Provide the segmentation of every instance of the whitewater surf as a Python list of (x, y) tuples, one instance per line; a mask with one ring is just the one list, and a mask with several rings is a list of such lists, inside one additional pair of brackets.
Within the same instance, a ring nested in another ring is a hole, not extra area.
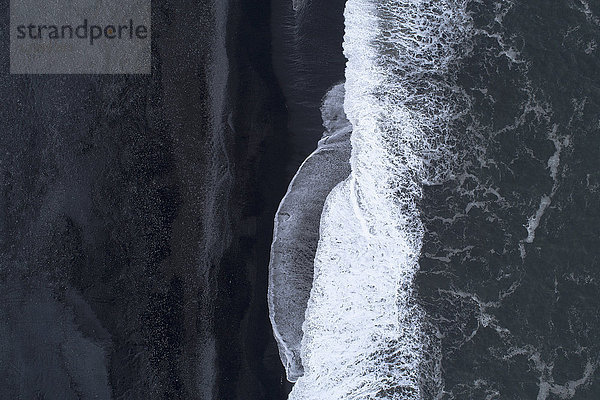
[(351, 175), (329, 193), (321, 215), (318, 246), (314, 262), (314, 276), (303, 327), (303, 336), (300, 350), (304, 372), (294, 387), (289, 399), (358, 399), (377, 398), (420, 399), (425, 394), (439, 390), (440, 380), (434, 345), (423, 326), (422, 311), (413, 300), (413, 276), (417, 273), (423, 230), (418, 208), (423, 186), (445, 180), (453, 164), (451, 125), (457, 114), (452, 68), (458, 60), (469, 31), (469, 19), (462, 2), (388, 1), (351, 0), (346, 3), (345, 18), (344, 53), (347, 58), (344, 109), (351, 124)]

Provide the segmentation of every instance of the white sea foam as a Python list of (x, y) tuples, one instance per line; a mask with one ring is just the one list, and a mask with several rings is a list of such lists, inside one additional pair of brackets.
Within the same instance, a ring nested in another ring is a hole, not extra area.
[(348, 0), (346, 5), (344, 51), (347, 58), (345, 110), (353, 128), (352, 137), (351, 175), (329, 194), (321, 217), (319, 242), (314, 264), (315, 274), (303, 328), (302, 357), (305, 374), (297, 382), (290, 396), (294, 400), (391, 399), (418, 399), (435, 396), (439, 390), (439, 365), (430, 360), (433, 350), (425, 329), (422, 311), (412, 302), (412, 281), (417, 270), (423, 234), (417, 203), (422, 195), (422, 185), (444, 181), (452, 163), (452, 123), (458, 114), (454, 100), (458, 95), (452, 83), (452, 68), (460, 55), (461, 44), (469, 34), (468, 16), (463, 1)]
[(543, 215), (548, 207), (551, 203), (551, 197), (546, 195), (541, 197), (539, 207), (534, 216), (529, 217), (526, 228), (529, 235), (523, 240), (526, 243), (533, 243), (535, 236), (535, 232), (540, 222)]
[(319, 237), (319, 221), (325, 200), (332, 188), (348, 176), (350, 172), (349, 162), (350, 150), (349, 138), (351, 127), (343, 111), (344, 85), (338, 84), (328, 91), (321, 108), (325, 132), (318, 144), (318, 148), (305, 160), (291, 182), (287, 192), (281, 202), (275, 218), (274, 232), (269, 269), (269, 292), (268, 297), (271, 322), (282, 362), (285, 366), (288, 380), (295, 382), (303, 373), (300, 351), (302, 335), (302, 326), (313, 279), (313, 262)]
[(292, 6), (294, 10), (294, 11), (298, 12), (304, 9), (308, 1), (309, 0), (292, 0)]
[[(551, 205), (552, 199), (558, 189), (559, 180), (558, 179), (558, 171), (560, 163), (560, 156), (564, 147), (569, 145), (570, 141), (570, 137), (559, 138), (557, 134), (558, 130), (558, 126), (555, 125), (548, 135), (548, 139), (552, 141), (555, 147), (555, 151), (551, 157), (547, 160), (547, 168), (550, 172), (550, 176), (553, 181), (553, 185), (549, 195), (543, 195), (540, 200), (540, 203), (535, 215), (529, 217), (527, 223), (526, 228), (529, 235), (522, 241), (525, 243), (532, 243), (535, 239), (535, 232), (538, 227), (543, 216), (549, 206)], [(526, 254), (524, 247), (521, 247), (521, 253), (523, 259)]]

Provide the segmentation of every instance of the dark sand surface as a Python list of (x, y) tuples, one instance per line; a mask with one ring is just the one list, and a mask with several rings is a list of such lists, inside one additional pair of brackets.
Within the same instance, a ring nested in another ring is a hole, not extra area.
[[(0, 35), (0, 150), (0, 327), (0, 365), (11, 365), (0, 370), (0, 398), (86, 399), (208, 399), (206, 384), (211, 374), (216, 375), (215, 400), (285, 399), (291, 385), (286, 382), (269, 323), (266, 297), (269, 254), (275, 210), (297, 165), (317, 144), (312, 144), (296, 150), (290, 140), (289, 111), (273, 67), (271, 4), (268, 0), (231, 0), (228, 28), (229, 98), (224, 135), (228, 158), (218, 154), (216, 165), (229, 171), (231, 178), (214, 190), (208, 170), (215, 166), (213, 153), (206, 151), (211, 142), (209, 123), (210, 106), (208, 94), (211, 83), (207, 69), (212, 22), (208, 5), (157, 0), (153, 2), (152, 75), (146, 76), (45, 75), (21, 76), (8, 75), (8, 34)], [(320, 97), (340, 77), (339, 71), (322, 81), (321, 95), (314, 96), (308, 123), (317, 133)], [(211, 358), (211, 341), (216, 337), (217, 366)], [(6, 34), (9, 22), (7, 14), (1, 19), (0, 30)], [(4, 10), (9, 8), (8, 0), (0, 0)]]
[(233, 244), (218, 267), (217, 277), (216, 334), (218, 338), (219, 364), (218, 399), (286, 399), (290, 387), (279, 359), (268, 316), (266, 296), (269, 253), (275, 211), (287, 185), (284, 169), (289, 154), (286, 106), (271, 65), (270, 5), (268, 0), (250, 1), (233, 2), (230, 12), (228, 47), (231, 67), (230, 97), (236, 100), (232, 106), (235, 135), (236, 184), (233, 198), (235, 217), (239, 222), (235, 224)]

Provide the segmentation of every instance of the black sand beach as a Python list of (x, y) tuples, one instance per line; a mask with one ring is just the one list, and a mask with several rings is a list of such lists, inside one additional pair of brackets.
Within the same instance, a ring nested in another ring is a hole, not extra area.
[(233, 243), (218, 267), (215, 318), (215, 332), (218, 339), (218, 399), (286, 399), (289, 389), (282, 366), (278, 358), (269, 320), (266, 299), (267, 271), (274, 213), (287, 185), (284, 169), (289, 155), (287, 120), (285, 101), (276, 80), (271, 62), (270, 27), (270, 9), (269, 0), (233, 2), (230, 11), (228, 46), (231, 68), (230, 97), (236, 100), (232, 106), (235, 137), (236, 188), (233, 195), (232, 212), (236, 220)]
[[(4, 385), (0, 390), (0, 398), (99, 399), (285, 399), (291, 386), (285, 379), (269, 322), (266, 297), (269, 255), (275, 210), (300, 162), (313, 150), (321, 133), (319, 104), (327, 89), (342, 78), (340, 15), (333, 26), (325, 13), (321, 35), (338, 31), (324, 46), (337, 49), (331, 60), (307, 57), (303, 65), (309, 89), (280, 88), (279, 82), (292, 83), (291, 49), (282, 42), (289, 22), (280, 2), (235, 0), (229, 3), (226, 45), (227, 64), (211, 69), (219, 60), (212, 49), (217, 23), (213, 8), (207, 4), (152, 2), (152, 74), (146, 76), (108, 75), (9, 75), (8, 35), (2, 35), (0, 90), (0, 278), (1, 306), (0, 363), (13, 366), (0, 372)], [(226, 100), (220, 121), (213, 116), (218, 92), (213, 74), (228, 72)], [(4, 17), (0, 29), (7, 31), (9, 20)]]
[[(211, 123), (214, 83), (210, 68), (217, 61), (210, 46), (216, 30), (214, 12), (207, 4), (153, 2), (153, 68), (150, 76), (8, 75), (8, 52), (2, 51), (0, 85), (1, 171), (0, 275), (3, 295), (0, 361), (14, 366), (1, 372), (5, 385), (0, 390), (0, 398), (228, 399), (280, 399), (287, 395), (266, 311), (266, 270), (274, 210), (287, 185), (282, 173), (286, 158), (286, 110), (271, 67), (268, 2), (243, 2), (231, 2), (227, 51), (230, 65), (215, 68), (229, 71), (228, 100), (223, 115), (222, 139), (227, 154), (210, 151), (219, 138)], [(87, 373), (81, 373), (80, 358), (69, 359), (71, 353), (85, 355)], [(210, 179), (223, 176), (219, 187)], [(7, 49), (7, 35), (3, 35), (3, 48)], [(53, 317), (40, 320), (39, 313)]]
[[(344, 1), (312, 6), (309, 10), (311, 17), (295, 29), (290, 1), (242, 1), (231, 9), (228, 46), (233, 72), (232, 96), (238, 103), (233, 107), (236, 144), (236, 159), (240, 166), (238, 182), (245, 184), (239, 194), (241, 221), (237, 239), (220, 266), (220, 276), (225, 292), (219, 296), (221, 311), (217, 313), (217, 335), (219, 339), (219, 360), (220, 364), (219, 399), (285, 399), (291, 387), (285, 376), (272, 334), (266, 300), (269, 255), (273, 232), (274, 215), (291, 179), (302, 161), (313, 151), (323, 132), (320, 108), (322, 98), (330, 87), (342, 80), (345, 61), (341, 51)], [(238, 272), (245, 268), (248, 281), (244, 281)], [(302, 34), (303, 39), (300, 43), (294, 39), (294, 32)], [(240, 310), (240, 314), (227, 313), (227, 309)]]

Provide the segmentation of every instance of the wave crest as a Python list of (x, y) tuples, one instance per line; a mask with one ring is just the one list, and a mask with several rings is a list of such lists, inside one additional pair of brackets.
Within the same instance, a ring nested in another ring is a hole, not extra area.
[(320, 238), (315, 259), (314, 279), (303, 327), (302, 357), (305, 373), (294, 387), (289, 399), (419, 399), (439, 389), (439, 365), (431, 364), (432, 344), (425, 331), (422, 311), (414, 304), (412, 282), (417, 269), (423, 234), (418, 208), (423, 185), (441, 182), (450, 174), (453, 156), (452, 123), (459, 116), (460, 92), (453, 83), (452, 68), (460, 57), (469, 29), (466, 3), (459, 1), (348, 0), (345, 13), (344, 50), (347, 60), (344, 108), (352, 127), (351, 176), (335, 187), (327, 198), (320, 222)]

